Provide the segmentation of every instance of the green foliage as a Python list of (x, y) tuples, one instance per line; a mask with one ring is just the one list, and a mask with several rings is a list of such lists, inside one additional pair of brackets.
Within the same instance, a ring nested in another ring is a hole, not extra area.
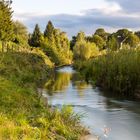
[(99, 36), (105, 41), (107, 40), (109, 34), (108, 32), (107, 34), (103, 28), (100, 28), (96, 30), (94, 35), (98, 35)]
[(43, 58), (43, 59), (45, 63), (48, 67), (53, 68), (54, 67), (54, 63), (52, 63), (50, 59), (41, 49), (37, 48), (33, 48), (32, 51), (32, 53), (38, 55)]
[(140, 40), (138, 36), (127, 29), (123, 29), (119, 30), (115, 33), (111, 34), (108, 38), (107, 47), (111, 50), (117, 50), (122, 49), (123, 45), (126, 44), (130, 46), (130, 48), (134, 48), (138, 47), (138, 46), (140, 42)]
[(33, 46), (34, 47), (40, 47), (40, 44), (43, 39), (43, 37), (38, 24), (36, 24), (35, 28), (32, 35), (30, 36), (29, 41), (29, 45)]
[(109, 36), (107, 44), (107, 48), (113, 51), (115, 51), (119, 49), (120, 48), (120, 44), (114, 34), (113, 34)]
[(109, 35), (109, 33), (105, 32), (106, 31), (102, 28), (99, 28), (99, 30), (98, 28), (92, 36), (88, 36), (87, 35), (86, 40), (92, 43), (95, 43), (96, 45), (99, 49), (101, 51), (105, 49), (106, 49), (107, 45), (106, 47), (108, 37)]
[(71, 64), (72, 58), (72, 52), (70, 50), (70, 44), (67, 36), (65, 32), (61, 32), (59, 29), (55, 29), (51, 22), (48, 22), (48, 26), (47, 24), (44, 34), (44, 39), (41, 44), (41, 47), (46, 54), (48, 55), (52, 62), (54, 62), (56, 66), (60, 65)]
[(44, 37), (47, 37), (49, 41), (53, 41), (54, 33), (53, 35), (54, 31), (54, 27), (51, 21), (49, 21), (44, 32)]
[(139, 44), (140, 43), (140, 39), (138, 38), (139, 37), (132, 33), (130, 34), (129, 34), (127, 39), (126, 39), (125, 43), (130, 45), (132, 48), (136, 48)]
[(106, 41), (101, 37), (98, 35), (93, 35), (92, 40), (99, 48), (101, 50), (103, 50), (104, 49), (106, 45)]
[[(38, 81), (39, 83), (39, 79), (45, 79), (43, 78), (47, 77), (47, 71), (49, 70), (50, 66), (45, 65), (45, 61), (43, 57), (41, 55), (33, 53), (26, 53), (22, 52), (16, 53), (10, 52), (6, 54), (1, 53), (0, 66), (0, 75), (3, 76), (7, 77), (7, 78), (12, 80), (15, 81), (16, 79), (18, 84), (18, 81), (24, 83), (29, 82)], [(33, 71), (33, 73), (30, 72)]]
[(140, 86), (139, 84), (140, 82), (140, 70), (139, 72), (140, 64), (140, 51), (138, 50), (121, 50), (117, 52), (111, 52), (106, 55), (102, 56), (99, 57), (83, 64), (84, 65), (80, 66), (84, 73), (84, 75), (94, 81), (95, 81), (96, 84), (101, 86), (106, 89), (108, 89), (116, 93), (125, 95), (126, 96), (135, 96), (140, 89), (139, 90)]
[(13, 32), (15, 36), (14, 38), (14, 42), (18, 44), (23, 44), (27, 45), (28, 41), (28, 32), (26, 26), (22, 23), (18, 21), (15, 21), (14, 24)]
[(116, 39), (117, 38), (119, 42), (121, 42), (125, 40), (125, 37), (126, 39), (131, 32), (127, 29), (121, 29), (117, 31), (115, 35), (116, 35)]
[(44, 103), (40, 97), (40, 94), (37, 94), (35, 87), (40, 85), (48, 76), (48, 66), (44, 63), (44, 59), (37, 54), (17, 53), (1, 53), (0, 58), (0, 117), (0, 139), (17, 140), (21, 139), (40, 140), (51, 140), (58, 139), (77, 140), (84, 132), (85, 134), (85, 129), (81, 126), (79, 121), (80, 117), (72, 111), (71, 107), (64, 107), (60, 110), (50, 108), (45, 106)]
[(96, 57), (99, 53), (99, 51), (95, 44), (93, 43), (88, 42), (84, 41), (82, 42), (77, 42), (75, 46), (74, 47), (74, 58), (77, 59), (86, 60), (92, 57)]
[(76, 42), (76, 36), (73, 36), (71, 41), (70, 42), (70, 48), (73, 52), (73, 47), (75, 46)]
[(78, 42), (85, 40), (85, 33), (81, 31), (81, 32), (78, 33), (76, 39), (77, 43)]
[(98, 48), (97, 48), (95, 43), (91, 43), (86, 41), (85, 36), (83, 32), (79, 32), (81, 33), (78, 33), (75, 45), (73, 49), (74, 57), (75, 60), (79, 59), (82, 60), (86, 60), (92, 57), (94, 57), (98, 55), (99, 53), (99, 52)]
[(44, 36), (43, 37), (41, 32), (37, 24), (35, 28), (35, 29), (32, 35), (29, 40), (29, 44), (32, 46), (36, 47), (40, 47), (43, 51), (55, 65), (62, 65), (71, 64), (72, 60), (72, 51), (70, 51), (70, 43), (67, 36), (65, 32), (62, 32), (58, 29), (54, 28), (54, 27), (51, 21), (49, 21), (44, 32)]
[(4, 41), (8, 41), (13, 39), (13, 28), (12, 15), (13, 11), (12, 13), (11, 9), (8, 4), (7, 5), (5, 1), (0, 1), (0, 40)]

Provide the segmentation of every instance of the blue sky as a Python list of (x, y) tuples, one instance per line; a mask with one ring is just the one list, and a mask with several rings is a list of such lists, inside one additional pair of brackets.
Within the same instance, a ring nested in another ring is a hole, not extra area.
[(103, 5), (104, 0), (14, 0), (13, 7), (16, 13), (17, 12), (32, 12), (36, 13), (38, 12), (46, 14), (63, 14), (61, 13), (70, 14), (76, 14), (83, 10), (90, 9), (94, 7), (100, 7), (101, 3)]
[(52, 21), (57, 28), (60, 28), (68, 33), (69, 36), (75, 35), (78, 31), (84, 31), (88, 34), (92, 34), (96, 29), (97, 28), (102, 27), (106, 29), (107, 31), (111, 32), (116, 30), (120, 28), (128, 28), (134, 30), (139, 30), (140, 28), (140, 0), (85, 0), (13, 0), (12, 9), (13, 7), (14, 13), (14, 19), (19, 20), (20, 20), (28, 27), (29, 31), (33, 30), (35, 24), (38, 23), (43, 31), (45, 27), (48, 20), (52, 20)]

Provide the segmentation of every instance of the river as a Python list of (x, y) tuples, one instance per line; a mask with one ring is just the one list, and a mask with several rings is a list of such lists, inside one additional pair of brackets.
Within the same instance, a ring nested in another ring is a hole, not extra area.
[(83, 114), (81, 121), (88, 129), (89, 127), (90, 132), (99, 136), (101, 140), (140, 140), (140, 103), (137, 101), (132, 101), (124, 99), (120, 97), (114, 97), (109, 94), (102, 91), (97, 87), (93, 87), (90, 83), (85, 82), (78, 73), (73, 70), (72, 67), (63, 67), (65, 68), (58, 69), (53, 77), (46, 83), (44, 88), (43, 89), (43, 95), (47, 97), (50, 105), (51, 103), (53, 106), (60, 107), (64, 105), (72, 105), (74, 109), (75, 112), (78, 113)]

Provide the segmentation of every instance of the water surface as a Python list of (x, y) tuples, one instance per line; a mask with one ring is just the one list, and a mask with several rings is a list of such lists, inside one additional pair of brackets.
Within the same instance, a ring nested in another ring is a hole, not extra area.
[[(46, 83), (44, 88), (43, 91), (43, 96), (47, 96), (49, 103), (55, 106), (61, 107), (63, 105), (71, 105), (74, 107), (74, 111), (77, 112), (84, 114), (84, 116), (81, 121), (85, 126), (89, 128), (91, 133), (97, 134), (100, 138), (102, 140), (140, 140), (140, 103), (136, 101), (132, 101), (124, 100), (123, 98), (119, 98), (111, 96), (109, 96), (109, 93), (105, 93), (100, 90), (96, 87), (94, 87), (89, 83), (85, 82), (78, 73), (73, 70), (72, 67), (65, 67), (56, 71), (56, 74)], [(105, 129), (107, 132), (107, 134), (105, 134)]]

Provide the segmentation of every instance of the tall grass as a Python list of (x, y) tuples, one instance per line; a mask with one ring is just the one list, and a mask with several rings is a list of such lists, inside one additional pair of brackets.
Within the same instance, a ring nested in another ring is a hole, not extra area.
[(140, 92), (140, 50), (121, 50), (117, 52), (110, 52), (107, 54), (91, 60), (89, 61), (83, 62), (79, 67), (79, 64), (76, 65), (76, 67), (81, 68), (81, 69), (86, 77), (87, 77), (93, 81), (98, 85), (102, 86), (102, 87), (119, 94), (127, 95), (128, 96), (132, 96)]
[(70, 107), (64, 107), (60, 110), (54, 109), (49, 108), (51, 107), (46, 107), (41, 99), (40, 99), (36, 89), (43, 80), (46, 80), (49, 74), (48, 69), (49, 71), (49, 66), (46, 65), (44, 59), (40, 56), (36, 54), (16, 53), (1, 53), (0, 56), (0, 139), (3, 140), (76, 140), (86, 131), (80, 124), (79, 116), (75, 114)]

